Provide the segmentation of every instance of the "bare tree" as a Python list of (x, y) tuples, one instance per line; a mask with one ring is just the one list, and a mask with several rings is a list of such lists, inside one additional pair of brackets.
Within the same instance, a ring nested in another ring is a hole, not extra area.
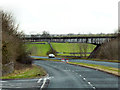
[(77, 44), (80, 46), (78, 46), (79, 48), (80, 57), (83, 57), (83, 47), (82, 49), (83, 45), (82, 43)]
[[(15, 22), (14, 18), (13, 18), (12, 14), (7, 13), (2, 11), (1, 13), (2, 19), (2, 63), (3, 65), (13, 62), (16, 64), (16, 63), (27, 64), (31, 65), (32, 61), (31, 60), (28, 56), (28, 53), (26, 52), (26, 48), (24, 43), (22, 39), (21, 40), (22, 33), (20, 32), (18, 32), (18, 26), (20, 25), (16, 25)], [(3, 71), (5, 71), (4, 69)]]
[(88, 45), (89, 44), (83, 43), (82, 48), (83, 46), (84, 57), (87, 57)]
[(49, 32), (45, 31), (44, 30), (41, 36), (42, 37), (50, 37), (50, 36)]
[(73, 44), (72, 45), (73, 56), (76, 56), (75, 53), (76, 50), (75, 49), (76, 45), (75, 47), (75, 43)]

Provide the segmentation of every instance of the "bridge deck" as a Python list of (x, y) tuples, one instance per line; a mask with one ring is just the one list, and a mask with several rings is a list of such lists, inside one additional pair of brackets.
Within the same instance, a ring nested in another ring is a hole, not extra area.
[(75, 37), (38, 37), (32, 36), (30, 37), (25, 37), (24, 39), (25, 41), (36, 42), (44, 42), (42, 41), (50, 42), (54, 42), (63, 43), (67, 42), (72, 43), (88, 43), (98, 45), (102, 44), (106, 42), (108, 42), (113, 39), (117, 38), (117, 36), (89, 36)]

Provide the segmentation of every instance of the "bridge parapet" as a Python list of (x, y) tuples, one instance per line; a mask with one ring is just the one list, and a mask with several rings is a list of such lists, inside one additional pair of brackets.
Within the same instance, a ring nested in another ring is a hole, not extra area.
[(106, 42), (108, 42), (113, 39), (117, 38), (117, 36), (96, 36), (92, 37), (86, 36), (88, 37), (26, 37), (25, 36), (24, 41), (35, 42), (51, 42), (64, 43), (68, 42), (69, 43), (88, 43), (98, 45), (102, 44)]

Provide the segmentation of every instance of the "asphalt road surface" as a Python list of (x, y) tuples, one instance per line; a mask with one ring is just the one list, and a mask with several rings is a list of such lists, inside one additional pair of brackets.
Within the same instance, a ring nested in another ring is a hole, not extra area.
[(2, 90), (36, 90), (40, 90), (44, 88), (48, 88), (47, 90), (66, 90), (66, 89), (68, 90), (72, 89), (73, 90), (75, 89), (80, 90), (105, 90), (118, 90), (118, 77), (110, 74), (92, 69), (87, 68), (78, 66), (72, 65), (62, 62), (45, 61), (39, 60), (35, 60), (34, 63), (35, 64), (39, 66), (42, 66), (48, 73), (48, 75), (47, 76), (43, 78), (33, 79), (13, 80), (3, 80), (2, 83)]
[(76, 59), (72, 59), (68, 61), (73, 62), (79, 62), (92, 64), (101, 65), (110, 67), (119, 68), (120, 68), (119, 63), (109, 62), (97, 61), (86, 60)]
[(44, 78), (31, 79), (27, 79), (13, 80), (2, 80), (0, 84), (0, 88), (2, 88), (2, 90), (39, 90), (44, 87), (42, 86), (45, 86), (44, 81), (45, 79), (47, 84), (48, 83), (50, 78), (46, 77)]
[(93, 90), (97, 88), (105, 88), (109, 90), (111, 90), (108, 88), (118, 88), (118, 77), (114, 76), (115, 75), (108, 74), (104, 72), (98, 71), (96, 70), (83, 67), (72, 65), (62, 62), (45, 61), (35, 61), (34, 63), (39, 66), (41, 66), (45, 69), (46, 69), (50, 77), (52, 77), (51, 81), (50, 79), (50, 85), (49, 83), (48, 88), (82, 88), (80, 89), (87, 88), (89, 90)]
[[(120, 68), (120, 67), (119, 63), (110, 62), (96, 61), (87, 60), (77, 59), (69, 59), (69, 62), (78, 62), (87, 63), (99, 65), (108, 66), (109, 67)], [(34, 56), (31, 57), (42, 58), (48, 58), (48, 57)], [(56, 59), (61, 60), (61, 58), (53, 58), (51, 59)]]

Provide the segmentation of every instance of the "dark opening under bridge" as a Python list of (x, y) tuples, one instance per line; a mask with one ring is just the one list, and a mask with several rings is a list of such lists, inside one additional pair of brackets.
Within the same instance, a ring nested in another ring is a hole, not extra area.
[(80, 37), (82, 36), (76, 37), (66, 37), (68, 36), (62, 37), (45, 37), (31, 36), (27, 37), (29, 36), (25, 36), (24, 39), (25, 42), (49, 42), (64, 43), (68, 42), (71, 43), (88, 43), (96, 45), (100, 45), (106, 42), (108, 42), (112, 40), (113, 39), (117, 38), (117, 36), (84, 36)]

